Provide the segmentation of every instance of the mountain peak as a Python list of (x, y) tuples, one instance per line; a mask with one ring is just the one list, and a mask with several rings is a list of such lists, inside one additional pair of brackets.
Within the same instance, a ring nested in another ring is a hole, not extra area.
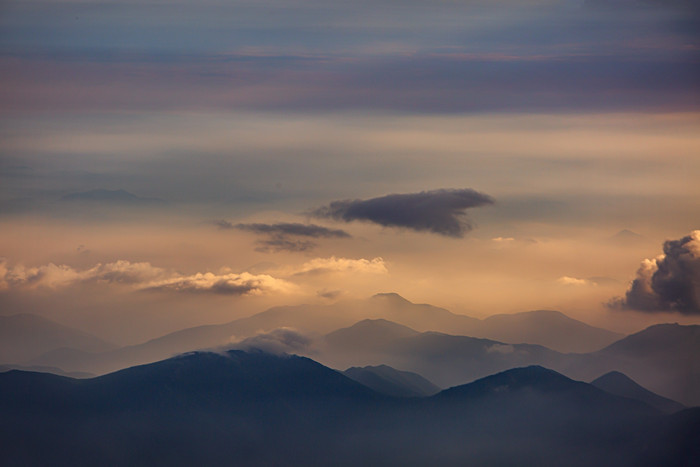
[(640, 385), (623, 373), (616, 371), (610, 371), (591, 382), (592, 385), (609, 393), (620, 396), (641, 401), (666, 413), (672, 413), (684, 409), (683, 405), (677, 402), (658, 395), (648, 390)]
[(387, 301), (391, 303), (404, 304), (410, 304), (413, 303), (403, 297), (397, 293), (393, 292), (388, 292), (386, 293), (377, 293), (370, 298), (373, 300), (382, 300)]
[(480, 396), (489, 394), (506, 393), (529, 388), (547, 392), (563, 390), (573, 385), (584, 384), (575, 381), (557, 372), (538, 365), (515, 368), (483, 378), (467, 384), (451, 388), (440, 393), (442, 397)]
[(418, 332), (406, 326), (390, 321), (383, 319), (366, 319), (356, 323), (349, 327), (337, 330), (326, 335), (325, 340), (332, 345), (350, 348), (366, 349), (370, 347), (380, 346), (398, 338), (409, 337), (418, 334)]

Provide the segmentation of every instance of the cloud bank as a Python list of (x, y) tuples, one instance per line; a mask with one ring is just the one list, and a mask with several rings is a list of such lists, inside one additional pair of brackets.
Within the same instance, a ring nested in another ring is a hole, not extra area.
[(369, 260), (362, 258), (359, 259), (337, 258), (333, 256), (328, 258), (316, 258), (305, 263), (300, 267), (294, 271), (294, 275), (331, 273), (336, 272), (368, 273), (377, 274), (387, 274), (388, 270), (384, 261), (380, 256)]
[(460, 238), (474, 227), (466, 217), (466, 209), (491, 204), (495, 201), (489, 196), (470, 189), (440, 189), (407, 194), (395, 194), (364, 200), (344, 200), (332, 202), (328, 205), (312, 211), (313, 216), (349, 222), (358, 220), (371, 222), (387, 227), (399, 227), (421, 232), (429, 232), (455, 238)]
[(285, 293), (292, 292), (295, 288), (292, 284), (280, 279), (267, 275), (255, 275), (245, 272), (238, 274), (232, 273), (219, 275), (208, 272), (185, 276), (175, 277), (148, 284), (142, 289), (147, 290), (155, 290), (172, 291), (188, 293), (210, 293), (230, 295), (261, 295), (267, 292), (281, 292)]
[(293, 353), (298, 353), (306, 351), (312, 343), (312, 339), (296, 330), (291, 328), (283, 327), (278, 328), (266, 333), (262, 333), (255, 336), (244, 339), (239, 342), (233, 344), (232, 347), (243, 350), (259, 350), (265, 352), (276, 354)]
[(134, 263), (124, 260), (103, 264), (99, 264), (89, 269), (80, 271), (66, 265), (51, 264), (27, 268), (22, 265), (10, 266), (3, 259), (0, 263), (0, 290), (48, 288), (54, 290), (84, 284), (121, 284), (137, 290), (156, 290), (189, 293), (208, 293), (234, 295), (259, 295), (269, 292), (291, 292), (295, 290), (295, 286), (287, 281), (264, 274), (256, 275), (245, 272), (239, 274), (233, 273), (216, 274), (209, 272), (184, 275), (153, 266), (147, 262)]
[(663, 249), (664, 253), (653, 259), (647, 259), (643, 260), (624, 298), (611, 301), (611, 307), (650, 312), (672, 311), (688, 315), (700, 315), (700, 230), (696, 230), (679, 240), (671, 240), (664, 243)]

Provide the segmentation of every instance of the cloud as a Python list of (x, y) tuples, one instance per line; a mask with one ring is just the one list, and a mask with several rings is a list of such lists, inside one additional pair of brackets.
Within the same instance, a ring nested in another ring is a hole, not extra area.
[(299, 236), (317, 238), (351, 238), (350, 234), (341, 229), (331, 229), (318, 225), (312, 224), (290, 223), (278, 223), (272, 224), (256, 223), (246, 224), (240, 223), (235, 225), (235, 228), (259, 234)]
[(25, 287), (45, 287), (54, 289), (69, 286), (80, 283), (106, 283), (137, 284), (154, 280), (164, 275), (166, 270), (153, 266), (147, 262), (134, 263), (123, 260), (105, 264), (98, 264), (88, 270), (78, 271), (67, 265), (57, 265), (53, 263), (36, 267), (26, 267), (22, 265), (11, 267), (3, 260), (0, 267), (0, 289), (6, 290), (10, 288)]
[(331, 202), (328, 206), (321, 207), (311, 212), (313, 216), (349, 222), (357, 220), (372, 222), (384, 226), (405, 228), (417, 231), (425, 231), (451, 237), (460, 238), (473, 227), (466, 217), (466, 209), (494, 203), (491, 197), (471, 189), (440, 189), (407, 194), (394, 194), (366, 200), (344, 200)]
[(557, 282), (562, 285), (573, 286), (578, 286), (595, 285), (595, 283), (587, 279), (583, 279), (567, 276), (563, 276), (559, 278), (558, 277)]
[(516, 350), (515, 349), (512, 345), (508, 344), (494, 344), (490, 346), (485, 350), (489, 353), (497, 353), (506, 355), (512, 353)]
[(557, 279), (557, 281), (560, 285), (571, 286), (608, 286), (618, 284), (619, 282), (613, 278), (601, 276), (597, 276), (585, 278), (579, 278), (568, 276), (563, 276)]
[(614, 299), (609, 303), (610, 307), (650, 312), (672, 311), (689, 315), (700, 314), (700, 230), (696, 230), (679, 240), (670, 240), (665, 242), (663, 248), (664, 253), (653, 259), (644, 259), (641, 264), (624, 298)]
[(321, 298), (329, 299), (330, 300), (335, 300), (345, 294), (342, 290), (331, 290), (323, 289), (317, 291), (316, 295)]
[(0, 290), (27, 288), (31, 289), (40, 288), (56, 289), (91, 283), (118, 284), (131, 287), (136, 290), (157, 290), (190, 293), (209, 293), (235, 295), (258, 295), (269, 292), (293, 292), (297, 287), (287, 281), (264, 274), (256, 275), (247, 272), (239, 273), (224, 272), (217, 274), (209, 272), (184, 275), (153, 266), (147, 262), (134, 263), (124, 260), (103, 264), (99, 264), (89, 269), (80, 271), (66, 265), (51, 264), (28, 268), (21, 265), (10, 267), (4, 259), (0, 263)]
[(237, 348), (243, 350), (258, 350), (270, 353), (278, 354), (289, 353), (297, 353), (307, 351), (312, 342), (312, 339), (296, 330), (292, 328), (283, 327), (278, 328), (266, 333), (262, 333), (255, 336), (244, 339), (239, 342), (233, 344), (232, 348)]
[(342, 272), (382, 274), (387, 274), (388, 270), (384, 261), (380, 256), (369, 260), (363, 258), (359, 259), (337, 258), (333, 256), (328, 258), (315, 258), (303, 264), (293, 272), (293, 275), (316, 274)]
[(254, 250), (265, 253), (285, 251), (292, 252), (300, 252), (312, 250), (317, 247), (317, 243), (311, 241), (297, 240), (290, 240), (282, 237), (273, 238), (264, 240), (259, 240), (255, 243), (259, 246)]
[(230, 295), (260, 295), (267, 292), (280, 292), (287, 293), (295, 290), (295, 286), (283, 280), (265, 274), (255, 275), (245, 272), (238, 274), (233, 273), (217, 274), (208, 272), (185, 276), (178, 276), (147, 284), (143, 288), (143, 290), (152, 290), (173, 291), (187, 293), (210, 293)]
[(335, 229), (330, 229), (319, 225), (295, 223), (276, 223), (272, 224), (260, 223), (244, 223), (234, 224), (225, 220), (218, 220), (213, 223), (223, 230), (237, 229), (268, 237), (255, 242), (258, 246), (255, 251), (266, 252), (277, 252), (281, 251), (300, 252), (311, 250), (318, 246), (315, 242), (308, 240), (301, 240), (289, 237), (322, 238), (352, 238), (345, 230)]
[(213, 224), (217, 226), (221, 229), (224, 230), (232, 229), (235, 227), (234, 226), (231, 222), (221, 219), (222, 220), (218, 220), (212, 221)]

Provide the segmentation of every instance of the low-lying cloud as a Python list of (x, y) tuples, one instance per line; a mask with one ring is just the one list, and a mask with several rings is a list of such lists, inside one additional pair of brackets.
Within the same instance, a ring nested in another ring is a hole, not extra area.
[(257, 246), (256, 251), (265, 252), (277, 252), (281, 251), (296, 252), (308, 251), (318, 247), (317, 243), (307, 239), (332, 238), (351, 238), (350, 234), (340, 229), (332, 229), (314, 224), (290, 223), (276, 223), (272, 224), (260, 223), (244, 223), (234, 224), (225, 220), (221, 220), (213, 222), (222, 230), (236, 229), (267, 237), (256, 241)]
[(80, 271), (66, 265), (57, 265), (53, 263), (36, 267), (26, 267), (22, 265), (9, 266), (3, 259), (0, 263), (0, 291), (15, 287), (45, 287), (54, 289), (81, 283), (107, 283), (134, 284), (147, 283), (165, 275), (166, 270), (153, 266), (147, 262), (140, 262), (134, 263), (123, 260), (105, 264), (98, 264), (91, 268)]
[(382, 257), (377, 257), (370, 260), (362, 258), (359, 259), (337, 258), (333, 256), (328, 258), (315, 258), (303, 264), (293, 272), (294, 275), (331, 273), (338, 272), (384, 274), (389, 272)]
[(474, 226), (466, 217), (466, 209), (492, 204), (494, 200), (489, 196), (470, 189), (440, 189), (406, 194), (392, 194), (366, 200), (347, 200), (333, 201), (328, 205), (312, 211), (311, 215), (320, 218), (328, 218), (345, 222), (358, 221), (367, 221), (387, 227), (399, 227), (421, 232), (429, 232), (449, 237), (460, 238)]
[(664, 243), (663, 249), (664, 253), (653, 259), (647, 259), (643, 260), (624, 298), (614, 300), (610, 303), (610, 307), (650, 312), (672, 311), (688, 315), (700, 314), (700, 230), (695, 230), (690, 234), (678, 240), (671, 240)]
[(175, 277), (151, 283), (142, 288), (146, 290), (158, 290), (191, 293), (210, 293), (230, 295), (261, 295), (267, 292), (290, 292), (294, 291), (294, 286), (286, 281), (267, 275), (255, 275), (245, 272), (238, 274), (233, 273), (223, 274), (216, 274), (208, 272), (185, 276)]
[(54, 290), (84, 284), (119, 284), (130, 287), (135, 290), (156, 290), (189, 293), (209, 293), (235, 295), (259, 295), (269, 292), (294, 292), (295, 286), (287, 281), (264, 274), (256, 275), (245, 272), (241, 273), (225, 273), (217, 274), (209, 272), (185, 275), (154, 266), (147, 262), (132, 263), (123, 259), (112, 263), (100, 264), (85, 270), (78, 270), (66, 265), (57, 265), (53, 263), (36, 267), (26, 267), (22, 265), (10, 266), (3, 259), (0, 263), (0, 290), (48, 288)]
[(283, 327), (278, 328), (266, 333), (262, 333), (255, 336), (244, 339), (238, 342), (233, 343), (232, 347), (243, 350), (257, 350), (274, 354), (295, 353), (302, 353), (308, 350), (312, 343), (311, 338), (292, 328)]
[(299, 236), (317, 238), (350, 238), (350, 234), (340, 229), (331, 229), (315, 224), (287, 223), (277, 223), (273, 224), (257, 223), (250, 223), (248, 224), (240, 223), (233, 226), (238, 229), (260, 234), (279, 235), (284, 235)]

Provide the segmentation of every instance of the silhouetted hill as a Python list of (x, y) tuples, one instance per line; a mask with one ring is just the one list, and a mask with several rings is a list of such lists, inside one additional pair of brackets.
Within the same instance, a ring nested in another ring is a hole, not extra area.
[(350, 378), (382, 394), (398, 397), (426, 397), (440, 392), (440, 388), (418, 374), (411, 372), (397, 370), (386, 365), (378, 365), (380, 366), (353, 367), (347, 369), (343, 373)]
[(698, 451), (697, 434), (700, 412), (686, 411), (668, 417), (642, 403), (607, 393), (585, 383), (573, 381), (552, 371), (536, 367), (514, 369), (426, 398), (393, 398), (380, 395), (336, 372), (306, 358), (233, 351), (220, 354), (194, 353), (84, 381), (54, 375), (17, 371), (0, 374), (0, 438), (3, 442), (0, 458), (2, 465), (402, 465), (547, 465), (588, 466), (689, 465)]
[(515, 367), (536, 364), (551, 366), (563, 365), (567, 356), (541, 346), (525, 344), (507, 344), (493, 340), (451, 335), (433, 332), (418, 333), (402, 326), (382, 320), (366, 320), (348, 328), (336, 331), (326, 336), (317, 358), (325, 364), (334, 367), (363, 366), (384, 364), (417, 373), (442, 387), (448, 387), (475, 380), (484, 376)]
[(418, 335), (418, 332), (408, 327), (389, 321), (382, 319), (368, 319), (359, 322), (347, 328), (340, 329), (330, 333), (325, 336), (325, 342), (336, 348), (343, 348), (359, 352), (379, 349), (385, 346), (385, 344), (396, 339)]
[(0, 372), (4, 372), (12, 370), (19, 370), (31, 372), (50, 373), (52, 374), (74, 378), (91, 378), (97, 376), (93, 374), (81, 372), (67, 372), (59, 368), (54, 367), (29, 366), (13, 364), (7, 364), (5, 365), (0, 365)]
[(7, 363), (20, 364), (35, 358), (46, 352), (68, 346), (90, 352), (100, 352), (115, 348), (116, 346), (93, 335), (55, 322), (40, 316), (32, 314), (18, 314), (9, 316), (0, 316), (0, 363)]
[(685, 408), (682, 404), (660, 396), (642, 387), (625, 375), (617, 371), (613, 371), (603, 375), (591, 382), (592, 385), (609, 393), (624, 397), (641, 401), (665, 413), (672, 413), (677, 412)]
[(700, 405), (700, 361), (697, 357), (700, 353), (700, 325), (659, 324), (651, 326), (639, 332), (626, 337), (597, 352), (574, 357), (568, 366), (562, 368), (565, 373), (584, 380), (590, 380), (606, 372), (615, 370), (624, 373), (644, 387), (655, 393), (689, 406)]
[(519, 313), (494, 315), (483, 320), (482, 324), (476, 332), (471, 335), (475, 337), (484, 337), (510, 343), (526, 343), (542, 345), (561, 352), (586, 352), (602, 348), (624, 336), (620, 334), (592, 326), (571, 318), (558, 311), (546, 310), (536, 310)]
[[(423, 304), (414, 304), (395, 293), (376, 294), (368, 300), (348, 300), (329, 305), (307, 305), (275, 307), (249, 317), (218, 325), (204, 325), (181, 330), (137, 345), (128, 346), (114, 351), (97, 353), (82, 351), (52, 350), (32, 360), (31, 365), (60, 367), (67, 371), (79, 371), (101, 374), (129, 366), (156, 361), (184, 352), (228, 345), (232, 339), (241, 339), (284, 327), (294, 328), (306, 332), (325, 334), (338, 329), (348, 327), (359, 321), (367, 319), (382, 319), (406, 326), (420, 332), (431, 331), (485, 338), (503, 342), (528, 343), (547, 346), (564, 351), (588, 349), (593, 350), (613, 341), (619, 336), (608, 331), (592, 327), (556, 312), (538, 311), (495, 316), (482, 321), (468, 316), (454, 314), (445, 309)], [(359, 365), (360, 361), (348, 361), (344, 366)]]

